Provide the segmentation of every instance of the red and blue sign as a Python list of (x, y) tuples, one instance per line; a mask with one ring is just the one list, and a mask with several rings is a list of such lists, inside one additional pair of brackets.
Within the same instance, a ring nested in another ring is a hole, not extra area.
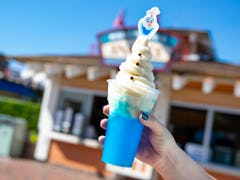
[[(106, 66), (113, 67), (118, 67), (127, 57), (131, 52), (131, 48), (138, 36), (138, 28), (125, 28), (123, 29), (117, 29), (102, 33), (98, 35), (99, 44), (100, 48), (100, 52), (102, 60), (102, 64)], [(166, 71), (169, 64), (171, 60), (171, 56), (174, 50), (181, 40), (176, 36), (166, 31), (158, 30), (149, 42), (149, 47), (152, 54), (152, 59), (151, 61), (155, 72), (156, 71)]]

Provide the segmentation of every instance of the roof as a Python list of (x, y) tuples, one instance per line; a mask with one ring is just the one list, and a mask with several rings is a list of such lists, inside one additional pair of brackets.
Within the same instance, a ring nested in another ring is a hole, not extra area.
[[(189, 61), (175, 61), (177, 62), (173, 62), (170, 66), (170, 70), (173, 72), (180, 73), (187, 73), (200, 74), (216, 76), (235, 78), (240, 78), (240, 70), (239, 66), (238, 66), (216, 62), (209, 62), (199, 61), (195, 62)], [(24, 62), (32, 62), (49, 63), (70, 64), (96, 66), (100, 64), (100, 56), (89, 56), (85, 55), (81, 56), (80, 55), (78, 56), (10, 56), (6, 58), (9, 59), (15, 59)]]
[(13, 59), (18, 60), (22, 62), (30, 62), (49, 63), (53, 63), (68, 64), (87, 65), (97, 65), (99, 62), (100, 57), (98, 56), (94, 56), (84, 55), (82, 56), (78, 55), (72, 56), (74, 55), (44, 55), (42, 56), (8, 56), (7, 59)]
[(199, 74), (203, 75), (216, 76), (228, 78), (240, 78), (240, 67), (238, 66), (216, 62), (205, 62), (201, 61), (195, 62), (183, 61), (181, 62), (176, 62), (172, 63), (171, 67), (171, 71), (174, 72), (182, 74), (186, 73)]

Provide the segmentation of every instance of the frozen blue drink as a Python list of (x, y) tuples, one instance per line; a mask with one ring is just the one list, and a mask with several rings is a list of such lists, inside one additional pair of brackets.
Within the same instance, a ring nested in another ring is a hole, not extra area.
[[(125, 167), (131, 167), (135, 157), (141, 137), (143, 129), (143, 125), (139, 121), (138, 117), (141, 112), (148, 114), (150, 114), (159, 96), (159, 91), (156, 89), (154, 81), (153, 68), (151, 62), (151, 53), (148, 47), (148, 41), (158, 29), (158, 25), (156, 21), (156, 16), (159, 12), (158, 8), (153, 8), (149, 10), (144, 18), (140, 19), (138, 26), (139, 30), (139, 35), (132, 48), (132, 52), (120, 66), (115, 79), (108, 80), (108, 102), (110, 106), (110, 110), (107, 127), (102, 157), (102, 161), (109, 164)], [(145, 27), (144, 31), (140, 29)], [(148, 19), (148, 23), (146, 19)]]

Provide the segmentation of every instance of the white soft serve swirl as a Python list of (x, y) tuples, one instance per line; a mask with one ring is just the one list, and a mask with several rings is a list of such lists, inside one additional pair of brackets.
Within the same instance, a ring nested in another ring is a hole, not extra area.
[(132, 48), (132, 52), (127, 58), (124, 62), (122, 62), (119, 68), (121, 70), (117, 73), (116, 78), (117, 82), (125, 83), (129, 83), (127, 84), (132, 87), (129, 88), (135, 88), (135, 90), (139, 90), (139, 86), (155, 88), (154, 80), (154, 76), (152, 71), (153, 69), (153, 65), (152, 67), (151, 60), (152, 56), (150, 51), (148, 47), (148, 39), (142, 36), (139, 36), (135, 42)]

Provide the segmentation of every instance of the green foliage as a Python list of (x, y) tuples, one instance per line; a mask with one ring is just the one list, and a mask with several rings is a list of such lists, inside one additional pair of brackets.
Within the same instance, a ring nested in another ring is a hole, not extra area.
[(35, 131), (30, 131), (29, 136), (29, 141), (32, 143), (36, 143), (38, 139), (38, 133)]
[(4, 97), (0, 96), (0, 114), (4, 114), (23, 118), (27, 120), (29, 130), (36, 131), (37, 131), (37, 126), (40, 110), (40, 108), (41, 104), (28, 101), (21, 100), (13, 98)]

